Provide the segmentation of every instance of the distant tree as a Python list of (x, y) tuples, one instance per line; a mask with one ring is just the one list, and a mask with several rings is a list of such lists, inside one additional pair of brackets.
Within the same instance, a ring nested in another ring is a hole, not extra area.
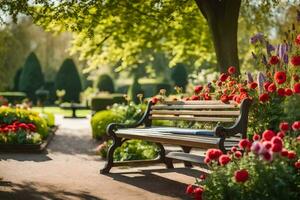
[(14, 78), (13, 92), (14, 91), (19, 91), (19, 85), (20, 77), (22, 72), (22, 68), (19, 68), (16, 72)]
[(97, 87), (99, 91), (106, 91), (110, 93), (114, 93), (114, 84), (112, 78), (107, 74), (102, 74), (99, 78), (98, 80)]
[(22, 72), (20, 76), (19, 85), (19, 90), (26, 93), (29, 98), (34, 101), (36, 101), (35, 92), (44, 85), (44, 77), (41, 68), (40, 63), (35, 53), (33, 52), (31, 53), (30, 53), (25, 62)]
[(144, 94), (144, 92), (141, 87), (141, 86), (138, 81), (138, 77), (135, 75), (133, 79), (133, 84), (129, 87), (128, 92), (128, 94), (127, 94), (130, 100), (131, 100), (135, 103), (139, 103), (139, 99), (137, 95), (140, 94)]
[(80, 92), (82, 91), (82, 87), (80, 77), (78, 71), (74, 62), (72, 59), (66, 59), (61, 66), (56, 76), (55, 81), (55, 89), (58, 90), (65, 90), (66, 93), (63, 99), (64, 101), (71, 102), (79, 102)]
[(178, 64), (174, 67), (172, 72), (171, 77), (174, 82), (175, 86), (183, 87), (182, 88), (184, 92), (186, 87), (186, 86), (188, 83), (188, 74), (184, 64), (178, 63), (180, 64)]

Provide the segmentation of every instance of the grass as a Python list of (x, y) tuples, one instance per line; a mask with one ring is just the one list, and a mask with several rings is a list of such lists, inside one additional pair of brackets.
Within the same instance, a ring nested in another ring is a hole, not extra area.
[[(44, 111), (47, 112), (54, 114), (58, 114), (66, 116), (70, 116), (72, 115), (72, 111), (70, 110), (65, 110), (58, 107), (46, 107), (45, 106)], [(77, 110), (76, 113), (77, 116), (86, 116), (90, 114), (91, 114), (91, 110), (85, 109), (83, 110)], [(33, 107), (32, 110), (38, 112), (42, 112), (42, 108), (40, 107)]]

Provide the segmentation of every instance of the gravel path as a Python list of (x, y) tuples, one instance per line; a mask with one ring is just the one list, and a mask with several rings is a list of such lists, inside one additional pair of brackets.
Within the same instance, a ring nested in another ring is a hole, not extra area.
[(98, 144), (91, 137), (90, 128), (88, 119), (64, 119), (60, 116), (57, 116), (57, 122), (60, 126), (54, 138), (48, 147), (47, 152), (40, 154), (0, 154), (0, 182), (0, 200), (67, 200), (71, 199), (98, 200), (156, 200), (189, 199), (184, 193), (186, 185), (194, 181), (194, 177), (199, 175), (199, 171), (192, 169), (183, 169), (181, 164), (176, 164), (177, 169), (171, 170), (167, 170), (161, 165), (139, 168), (113, 168), (112, 173), (108, 175), (99, 175), (99, 169), (103, 167), (104, 161), (100, 157), (95, 155), (93, 151)]

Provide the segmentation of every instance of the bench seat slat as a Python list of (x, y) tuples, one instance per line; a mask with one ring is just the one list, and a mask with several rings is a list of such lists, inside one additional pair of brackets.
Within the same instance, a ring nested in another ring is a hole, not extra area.
[(205, 116), (238, 116), (240, 115), (240, 111), (216, 111), (214, 110), (210, 111), (200, 110), (202, 111), (186, 110), (179, 110), (181, 111), (175, 110), (153, 110), (149, 113), (152, 114), (169, 115), (188, 115)]
[(163, 102), (164, 104), (171, 105), (184, 105), (182, 104), (187, 105), (228, 105), (230, 104), (235, 105), (239, 105), (234, 101), (229, 101), (229, 103), (226, 103), (226, 104), (221, 101), (217, 100), (210, 100), (208, 101), (167, 101)]
[(194, 110), (201, 109), (234, 109), (238, 109), (239, 107), (235, 105), (230, 104), (216, 105), (165, 105), (161, 104), (163, 105), (158, 105), (152, 106), (152, 110), (174, 110), (187, 109), (191, 110), (196, 109)]
[(150, 119), (163, 120), (178, 120), (195, 121), (213, 122), (233, 122), (237, 120), (233, 118), (229, 118), (213, 117), (203, 117), (185, 116), (171, 116), (157, 115), (153, 115), (149, 117)]

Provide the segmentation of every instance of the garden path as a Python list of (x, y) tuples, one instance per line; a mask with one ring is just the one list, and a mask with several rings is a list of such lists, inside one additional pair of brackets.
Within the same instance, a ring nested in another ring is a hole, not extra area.
[[(97, 145), (95, 141), (91, 139), (91, 132), (88, 119), (63, 119), (62, 116), (57, 116), (57, 123), (60, 127), (56, 135), (50, 144), (46, 153), (38, 154), (0, 154), (0, 182), (0, 200), (51, 200), (55, 199), (60, 200), (75, 200), (79, 199), (90, 200), (114, 200), (118, 199), (129, 200), (156, 200), (189, 199), (184, 193), (186, 185), (193, 182), (195, 177), (199, 175), (199, 170), (179, 168), (171, 170), (164, 169), (164, 166), (157, 166), (137, 168), (121, 168), (113, 169), (111, 174), (107, 175), (99, 175), (99, 169), (104, 166), (104, 161), (94, 154), (94, 150)], [(181, 164), (175, 164), (180, 168)]]

